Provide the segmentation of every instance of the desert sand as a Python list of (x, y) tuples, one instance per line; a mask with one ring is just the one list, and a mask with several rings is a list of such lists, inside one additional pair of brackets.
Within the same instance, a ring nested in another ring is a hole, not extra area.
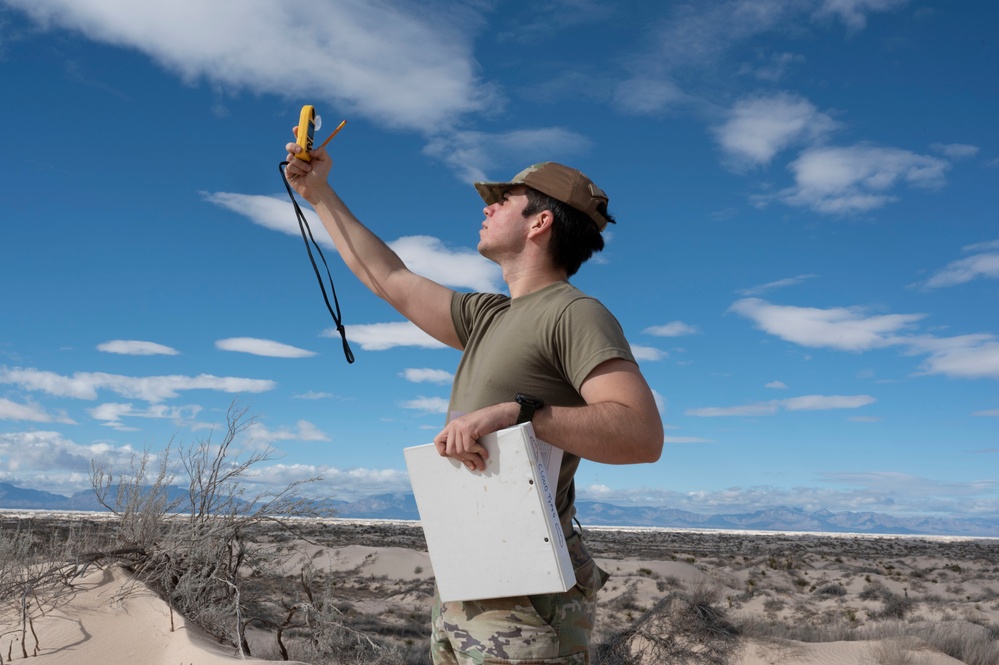
[[(599, 595), (598, 624), (594, 643), (604, 642), (644, 617), (664, 598), (707, 591), (724, 621), (738, 632), (737, 645), (728, 656), (732, 665), (812, 664), (817, 665), (996, 665), (999, 644), (999, 540), (814, 534), (745, 533), (593, 528), (584, 535), (600, 566), (613, 575)], [(259, 546), (275, 548), (289, 555), (272, 574), (277, 594), (283, 579), (292, 584), (306, 561), (334, 582), (345, 615), (358, 630), (376, 631), (382, 638), (419, 643), (426, 639), (434, 573), (418, 524), (335, 520), (312, 524), (309, 538), (302, 541), (258, 533)], [(186, 624), (163, 601), (116, 566), (95, 567), (74, 581), (72, 590), (33, 623), (35, 638), (28, 632), (27, 650), (32, 662), (43, 664), (104, 665), (134, 664), (195, 665), (266, 661), (242, 658), (232, 647), (218, 644)], [(0, 655), (5, 663), (21, 660), (20, 626), (8, 607), (0, 618)], [(266, 653), (267, 635), (259, 630), (253, 640), (255, 655)], [(944, 654), (942, 646), (960, 657)]]

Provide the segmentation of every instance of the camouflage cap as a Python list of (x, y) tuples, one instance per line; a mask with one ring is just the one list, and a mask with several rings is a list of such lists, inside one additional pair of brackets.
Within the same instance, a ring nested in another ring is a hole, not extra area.
[(583, 213), (594, 221), (601, 232), (611, 220), (605, 216), (608, 196), (586, 176), (579, 171), (554, 162), (542, 162), (531, 166), (519, 173), (510, 182), (475, 182), (474, 186), (485, 202), (490, 205), (498, 201), (505, 190), (518, 185), (526, 185), (570, 206)]

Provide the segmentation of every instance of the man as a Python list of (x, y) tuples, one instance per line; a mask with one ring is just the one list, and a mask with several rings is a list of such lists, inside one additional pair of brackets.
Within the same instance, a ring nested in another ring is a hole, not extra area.
[(446, 424), (433, 440), (440, 454), (462, 461), (471, 471), (484, 469), (486, 452), (478, 438), (530, 418), (538, 437), (564, 450), (555, 499), (576, 574), (577, 586), (565, 593), (453, 603), (434, 602), (431, 650), (436, 664), (540, 663), (575, 665), (589, 663), (589, 635), (594, 621), (595, 595), (608, 576), (594, 563), (571, 524), (575, 513), (573, 477), (581, 458), (612, 464), (655, 462), (661, 454), (664, 432), (651, 390), (639, 370), (619, 324), (601, 304), (567, 283), (583, 262), (603, 247), (602, 231), (613, 219), (607, 212), (607, 196), (582, 173), (551, 161), (530, 167), (507, 183), (475, 183), (486, 204), (478, 245), (479, 253), (500, 265), (510, 295), (458, 293), (408, 270), (397, 254), (355, 218), (327, 182), (332, 162), (324, 149), (312, 151), (310, 163), (293, 158), (300, 148), (289, 142), (287, 180), (317, 211), (347, 266), (370, 289), (428, 334), (463, 353), (454, 381)]

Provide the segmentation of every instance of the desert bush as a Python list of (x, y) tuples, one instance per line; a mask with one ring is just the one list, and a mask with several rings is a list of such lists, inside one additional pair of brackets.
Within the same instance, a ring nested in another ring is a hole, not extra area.
[(895, 638), (890, 638), (885, 640), (877, 641), (872, 644), (866, 658), (862, 661), (863, 665), (915, 665), (926, 662), (925, 657), (916, 653), (910, 648), (911, 640)]
[(739, 651), (740, 645), (738, 631), (726, 618), (724, 611), (716, 606), (719, 596), (718, 590), (701, 585), (688, 592), (674, 591), (658, 601), (629, 627), (597, 646), (595, 650), (595, 662), (601, 665), (638, 665), (648, 663), (660, 665), (723, 665)]
[(918, 627), (918, 636), (930, 646), (968, 665), (994, 665), (999, 662), (999, 642), (995, 633), (988, 628), (964, 621), (949, 621), (923, 624)]
[(848, 592), (841, 584), (831, 583), (817, 589), (816, 593), (823, 596), (840, 597), (846, 596)]
[(275, 492), (265, 491), (248, 496), (246, 479), (255, 466), (272, 458), (272, 449), (236, 449), (237, 438), (254, 422), (233, 402), (226, 415), (226, 428), (221, 441), (216, 443), (212, 433), (192, 445), (178, 447), (180, 461), (188, 482), (185, 495), (172, 500), (169, 495), (174, 477), (169, 471), (171, 447), (161, 455), (157, 471), (151, 471), (148, 451), (117, 480), (105, 462), (93, 461), (91, 479), (98, 500), (117, 517), (117, 543), (103, 555), (123, 563), (132, 574), (158, 592), (174, 611), (221, 640), (234, 645), (241, 655), (249, 655), (245, 632), (247, 625), (254, 622), (270, 626), (277, 625), (273, 616), (259, 616), (264, 610), (261, 600), (245, 594), (248, 579), (273, 565), (278, 554), (274, 548), (248, 547), (247, 533), (262, 523), (277, 523), (293, 529), (289, 518), (317, 515), (311, 504), (296, 498), (296, 492), (305, 484), (319, 479), (294, 482)]

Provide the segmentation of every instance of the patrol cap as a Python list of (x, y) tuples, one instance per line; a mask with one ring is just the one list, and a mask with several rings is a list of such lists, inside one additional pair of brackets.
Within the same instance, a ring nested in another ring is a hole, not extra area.
[(610, 220), (605, 215), (608, 199), (607, 195), (586, 176), (579, 171), (554, 162), (543, 162), (535, 164), (520, 172), (510, 182), (475, 182), (474, 186), (486, 204), (490, 205), (500, 200), (503, 192), (517, 185), (525, 185), (566, 204), (585, 214), (603, 231)]

